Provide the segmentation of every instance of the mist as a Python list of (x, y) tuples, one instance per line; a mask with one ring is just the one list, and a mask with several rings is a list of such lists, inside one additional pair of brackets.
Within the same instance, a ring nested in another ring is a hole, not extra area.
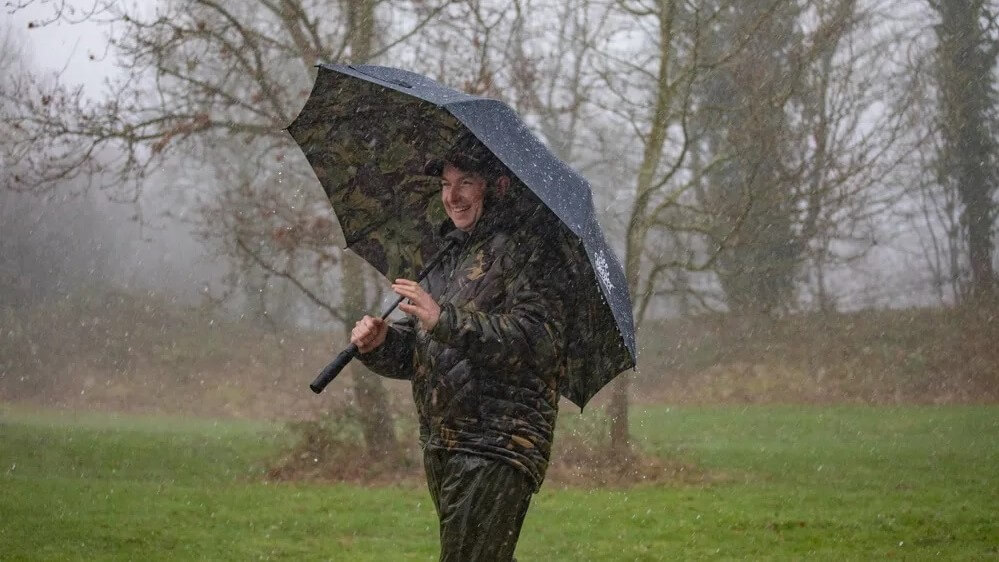
[[(460, 91), (504, 102), (553, 153), (588, 180), (601, 230), (624, 270), (638, 348), (637, 367), (619, 374), (582, 409), (553, 392), (558, 418), (548, 475), (517, 553), (527, 559), (813, 558), (926, 557), (965, 559), (995, 555), (999, 308), (999, 6), (994, 1), (866, 0), (671, 1), (615, 0), (210, 2), (198, 0), (52, 2), (26, 0), (5, 6), (0, 23), (0, 443), (0, 485), (13, 501), (0, 502), (0, 537), (11, 538), (13, 558), (140, 558), (153, 551), (168, 558), (425, 559), (435, 554), (434, 504), (427, 496), (412, 382), (377, 376), (355, 361), (319, 395), (307, 385), (346, 346), (358, 318), (379, 313), (396, 297), (385, 277), (346, 246), (326, 190), (342, 169), (317, 175), (287, 128), (310, 97), (319, 63), (361, 63), (403, 68)], [(539, 533), (538, 520), (560, 522)]]

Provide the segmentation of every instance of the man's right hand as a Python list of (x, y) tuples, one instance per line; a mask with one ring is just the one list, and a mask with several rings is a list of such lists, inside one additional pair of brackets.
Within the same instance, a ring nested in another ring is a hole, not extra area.
[(385, 341), (389, 325), (382, 319), (370, 316), (364, 316), (361, 320), (356, 323), (351, 333), (351, 343), (357, 345), (359, 352), (363, 354), (371, 351), (382, 345)]

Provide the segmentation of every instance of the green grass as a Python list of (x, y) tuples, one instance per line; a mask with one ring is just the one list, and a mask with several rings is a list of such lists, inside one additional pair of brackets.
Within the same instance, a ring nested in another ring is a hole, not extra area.
[[(657, 407), (633, 411), (634, 432), (646, 449), (692, 462), (712, 472), (720, 480), (700, 485), (647, 485), (625, 490), (567, 490), (549, 486), (534, 499), (517, 554), (520, 560), (599, 560), (782, 559), (863, 560), (879, 558), (995, 559), (999, 551), (999, 407), (760, 407), (677, 408)], [(263, 423), (97, 415), (37, 414), (8, 408), (0, 412), (0, 560), (186, 559), (433, 560), (436, 556), (436, 522), (428, 496), (422, 488), (267, 484), (262, 477), (264, 464), (286, 441), (279, 427)]]

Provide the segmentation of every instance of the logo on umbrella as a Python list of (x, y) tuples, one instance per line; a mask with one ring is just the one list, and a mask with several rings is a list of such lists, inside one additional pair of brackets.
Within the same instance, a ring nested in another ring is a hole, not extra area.
[(594, 258), (594, 267), (600, 282), (608, 291), (614, 289), (614, 285), (611, 281), (609, 267), (603, 252), (601, 249), (596, 254)]

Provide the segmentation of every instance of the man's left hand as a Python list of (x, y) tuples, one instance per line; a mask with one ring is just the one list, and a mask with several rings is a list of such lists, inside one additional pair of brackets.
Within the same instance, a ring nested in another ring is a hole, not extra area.
[(437, 302), (415, 281), (404, 279), (397, 279), (392, 286), (392, 290), (410, 301), (399, 304), (401, 310), (416, 317), (425, 331), (430, 331), (435, 327), (439, 319), (441, 310)]

